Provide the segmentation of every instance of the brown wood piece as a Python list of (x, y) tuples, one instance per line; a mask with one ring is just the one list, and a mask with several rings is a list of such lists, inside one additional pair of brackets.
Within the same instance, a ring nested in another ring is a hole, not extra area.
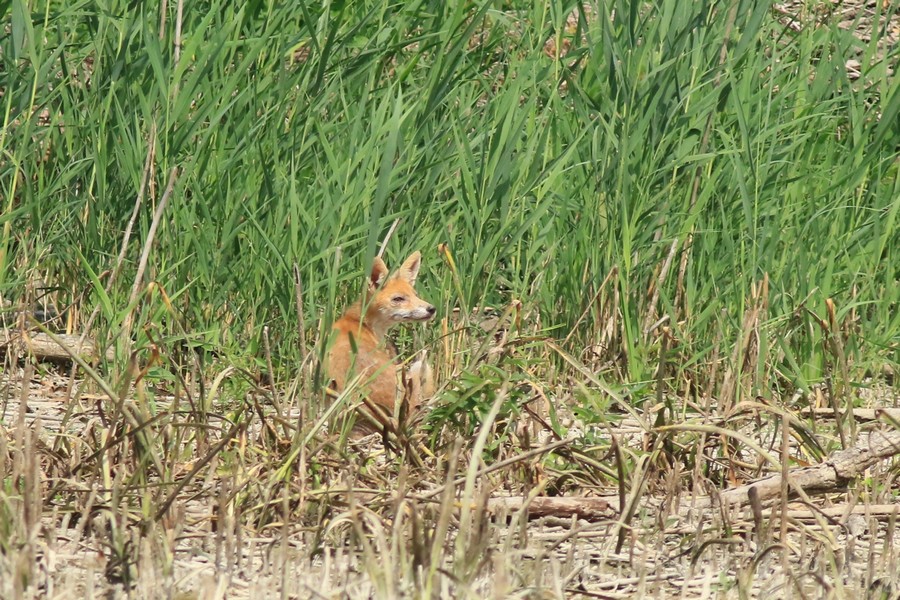
[[(852, 413), (855, 420), (859, 422), (876, 421), (883, 415), (900, 423), (900, 408), (853, 408)], [(830, 407), (822, 407), (820, 408), (808, 407), (799, 412), (804, 416), (825, 419), (834, 419), (834, 410)], [(842, 416), (847, 412), (841, 409)]]
[[(26, 349), (37, 358), (62, 361), (71, 361), (71, 356), (63, 347), (44, 333), (27, 332), (24, 336), (20, 330), (0, 329), (0, 353), (6, 354), (11, 345), (24, 343)], [(96, 349), (94, 341), (86, 338), (83, 343), (79, 345), (80, 335), (56, 334), (59, 339), (69, 348), (78, 353), (78, 355), (87, 360), (94, 356)], [(112, 358), (112, 351), (107, 351), (107, 359)]]
[[(829, 459), (818, 465), (790, 469), (787, 476), (791, 490), (799, 488), (808, 493), (823, 492), (838, 489), (879, 461), (900, 453), (900, 431), (892, 431), (886, 432), (874, 431), (865, 439), (861, 439), (857, 446), (833, 453)], [(776, 474), (752, 483), (724, 491), (719, 497), (722, 504), (733, 508), (749, 504), (749, 490), (755, 488), (761, 502), (770, 501), (779, 497), (781, 492), (782, 474)]]
[(488, 501), (487, 510), (492, 513), (503, 511), (511, 512), (521, 510), (527, 504), (528, 513), (530, 518), (537, 518), (549, 516), (564, 518), (569, 518), (573, 516), (590, 521), (601, 520), (606, 520), (618, 518), (618, 514), (606, 499), (593, 497), (554, 497), (540, 496), (529, 500), (524, 497), (498, 497), (492, 498)]

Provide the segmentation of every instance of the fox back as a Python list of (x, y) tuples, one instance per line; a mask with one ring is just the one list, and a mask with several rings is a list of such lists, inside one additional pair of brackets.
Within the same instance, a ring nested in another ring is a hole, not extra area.
[(411, 365), (405, 385), (400, 382), (393, 352), (386, 342), (385, 335), (389, 328), (398, 323), (432, 320), (436, 311), (435, 307), (418, 297), (414, 288), (421, 262), (421, 254), (417, 251), (410, 255), (395, 274), (388, 278), (388, 268), (380, 257), (375, 258), (363, 299), (348, 308), (333, 326), (336, 338), (329, 354), (328, 373), (339, 390), (343, 390), (348, 380), (356, 376), (361, 376), (362, 393), (389, 415), (393, 415), (396, 402), (406, 390), (411, 414), (419, 403), (433, 392), (431, 370), (422, 357)]

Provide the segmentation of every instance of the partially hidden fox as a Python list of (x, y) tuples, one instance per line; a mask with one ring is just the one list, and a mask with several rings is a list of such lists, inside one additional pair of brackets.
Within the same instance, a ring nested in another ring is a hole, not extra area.
[[(397, 272), (390, 276), (388, 268), (380, 257), (375, 258), (363, 297), (360, 301), (350, 306), (334, 324), (335, 339), (328, 357), (328, 374), (340, 392), (353, 377), (360, 376), (361, 393), (385, 415), (371, 415), (383, 425), (383, 416), (393, 417), (397, 402), (405, 398), (408, 403), (408, 414), (412, 415), (423, 400), (434, 394), (433, 374), (423, 352), (408, 368), (404, 377), (400, 379), (394, 349), (385, 336), (389, 328), (399, 323), (431, 320), (437, 311), (434, 306), (418, 297), (414, 287), (421, 264), (421, 254), (417, 250), (407, 258)], [(357, 421), (356, 432), (374, 431), (373, 427), (366, 422)]]

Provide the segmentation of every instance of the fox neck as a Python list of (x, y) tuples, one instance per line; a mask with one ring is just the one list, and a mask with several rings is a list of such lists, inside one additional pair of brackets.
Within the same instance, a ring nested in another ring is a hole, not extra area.
[(360, 300), (348, 308), (344, 314), (344, 317), (351, 319), (360, 323), (360, 327), (371, 332), (379, 344), (383, 342), (387, 331), (394, 323), (390, 320), (381, 318), (376, 307), (370, 305), (364, 316), (362, 310), (362, 303)]

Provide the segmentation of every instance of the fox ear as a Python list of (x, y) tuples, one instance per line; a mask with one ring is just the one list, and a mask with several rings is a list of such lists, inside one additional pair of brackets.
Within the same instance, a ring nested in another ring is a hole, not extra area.
[(419, 251), (415, 251), (407, 258), (394, 276), (395, 277), (407, 281), (410, 285), (414, 285), (421, 265), (421, 254)]
[(388, 268), (382, 259), (376, 256), (373, 261), (372, 268), (368, 283), (370, 289), (373, 290), (378, 288), (385, 280), (389, 272)]

